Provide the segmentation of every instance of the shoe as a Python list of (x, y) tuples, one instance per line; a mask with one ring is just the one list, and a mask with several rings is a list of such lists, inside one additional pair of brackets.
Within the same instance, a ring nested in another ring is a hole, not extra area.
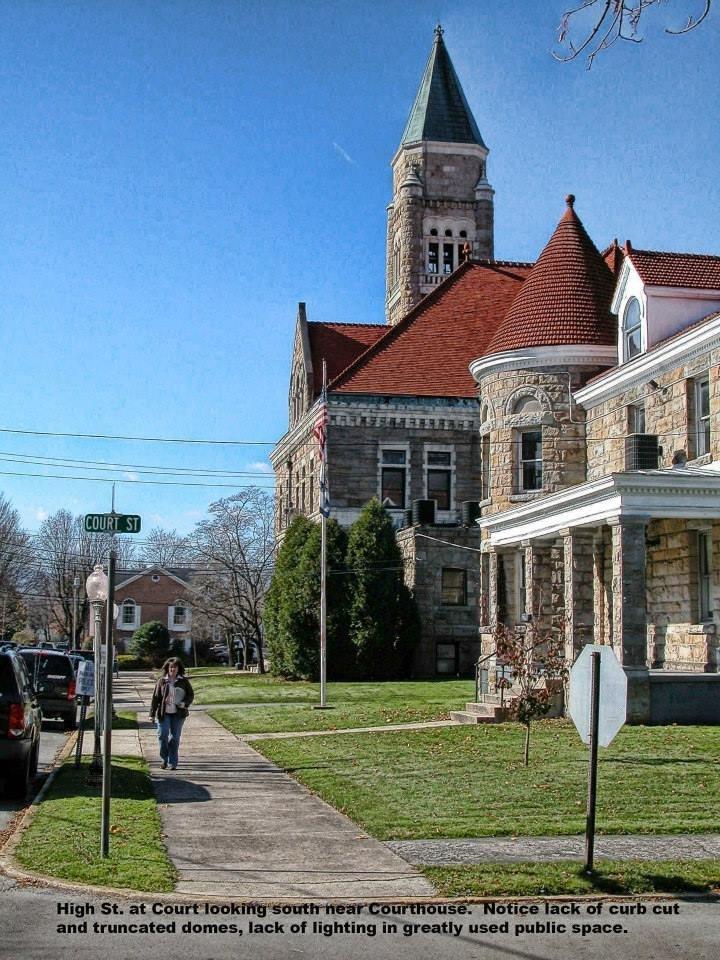
[(161, 769), (166, 769), (168, 766), (167, 761), (162, 761), (161, 765)]
[(176, 770), (177, 768), (177, 764), (172, 764), (170, 768), (172, 769), (170, 770)]

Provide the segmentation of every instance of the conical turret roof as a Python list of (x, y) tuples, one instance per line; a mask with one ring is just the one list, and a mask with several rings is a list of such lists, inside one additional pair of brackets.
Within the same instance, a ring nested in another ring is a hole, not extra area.
[(614, 345), (617, 339), (617, 323), (610, 310), (615, 281), (611, 270), (592, 242), (574, 209), (574, 196), (568, 195), (567, 209), (493, 338), (485, 355), (537, 346), (574, 345)]
[(485, 147), (481, 136), (444, 43), (442, 27), (435, 28), (435, 37), (431, 53), (401, 141), (401, 145), (422, 141), (473, 143)]

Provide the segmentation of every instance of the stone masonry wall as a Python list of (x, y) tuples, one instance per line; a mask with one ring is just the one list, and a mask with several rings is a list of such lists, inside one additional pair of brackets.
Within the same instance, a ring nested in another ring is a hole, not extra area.
[[(585, 429), (582, 412), (576, 405), (569, 406), (569, 371), (574, 390), (596, 371), (585, 368), (562, 370), (548, 367), (515, 373), (502, 372), (484, 377), (480, 389), (481, 419), (480, 434), (490, 436), (490, 497), (484, 501), (483, 515), (488, 516), (511, 508), (522, 503), (585, 481)], [(542, 429), (543, 490), (534, 492), (522, 492), (518, 484), (518, 434), (520, 430), (535, 426)], [(542, 406), (542, 414), (513, 414), (512, 410), (519, 400), (526, 396), (536, 399)]]
[[(614, 472), (625, 471), (625, 438), (628, 434), (629, 406), (643, 402), (645, 406), (645, 433), (658, 435), (658, 441), (663, 450), (659, 466), (670, 466), (675, 450), (684, 450), (691, 461), (695, 455), (695, 437), (693, 427), (693, 396), (692, 385), (693, 379), (709, 372), (711, 423), (717, 423), (720, 416), (720, 380), (718, 367), (720, 351), (715, 350), (669, 371), (654, 374), (655, 388), (650, 382), (632, 387), (620, 394), (587, 409), (588, 436), (587, 451), (588, 463), (587, 480), (595, 480)], [(720, 432), (711, 429), (710, 452), (713, 459), (720, 459)]]
[[(414, 661), (414, 676), (436, 676), (436, 648), (438, 643), (458, 643), (458, 674), (472, 677), (480, 648), (478, 633), (480, 579), (479, 575), (480, 555), (478, 551), (481, 537), (479, 529), (457, 527), (453, 528), (421, 525), (398, 530), (397, 540), (405, 560), (406, 582), (413, 592), (419, 607), (421, 623), (421, 642)], [(442, 605), (442, 571), (443, 567), (466, 570), (467, 582), (467, 602), (463, 605)], [(438, 541), (452, 541), (455, 546)]]
[[(473, 256), (481, 258), (493, 257), (493, 201), (489, 198), (476, 199), (475, 188), (485, 163), (486, 153), (482, 148), (470, 145), (459, 147), (457, 153), (445, 146), (422, 145), (401, 149), (393, 162), (393, 199), (388, 211), (387, 248), (386, 254), (387, 274), (386, 307), (388, 323), (397, 323), (430, 289), (423, 283), (426, 272), (423, 220), (427, 213), (450, 220), (468, 220), (475, 226), (469, 233)], [(398, 241), (400, 245), (399, 275), (394, 277), (392, 249)], [(414, 173), (422, 183), (412, 186), (404, 185)], [(438, 275), (433, 282), (440, 282), (442, 275)]]

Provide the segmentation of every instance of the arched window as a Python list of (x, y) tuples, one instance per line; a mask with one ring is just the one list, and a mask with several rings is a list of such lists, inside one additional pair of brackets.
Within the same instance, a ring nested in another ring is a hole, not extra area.
[(446, 229), (445, 232), (445, 236), (448, 237), (452, 237), (453, 235), (453, 233), (451, 229)]
[(432, 228), (430, 231), (430, 235), (433, 236), (438, 236), (438, 232), (437, 228)]
[(623, 361), (627, 361), (642, 352), (642, 317), (640, 304), (636, 297), (631, 297), (625, 307), (622, 324), (623, 340)]
[(134, 627), (136, 623), (136, 602), (132, 599), (126, 599), (122, 605), (122, 610), (121, 625), (124, 627)]

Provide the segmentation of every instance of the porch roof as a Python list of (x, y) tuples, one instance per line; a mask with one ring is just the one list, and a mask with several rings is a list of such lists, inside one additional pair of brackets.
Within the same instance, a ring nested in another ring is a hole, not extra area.
[(611, 474), (598, 480), (586, 482), (501, 513), (478, 520), (478, 525), (489, 532), (489, 545), (498, 547), (536, 538), (540, 539), (556, 535), (565, 528), (595, 527), (618, 519), (680, 518), (699, 520), (720, 519), (720, 462), (701, 467), (690, 466), (653, 469)]

